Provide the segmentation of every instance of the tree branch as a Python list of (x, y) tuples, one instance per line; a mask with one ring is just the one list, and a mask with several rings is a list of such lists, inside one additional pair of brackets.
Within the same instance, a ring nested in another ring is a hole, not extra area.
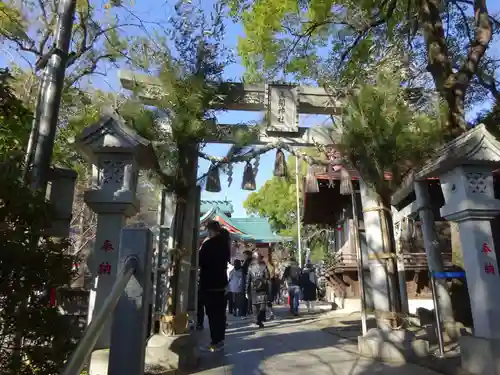
[[(35, 42), (29, 36), (24, 33), (24, 27), (16, 18), (12, 18), (10, 14), (1, 8), (0, 7), (0, 12), (11, 22), (17, 25), (18, 30), (22, 30), (23, 38), (18, 35), (13, 35), (6, 30), (0, 29), (0, 35), (17, 45), (18, 49), (25, 52), (29, 52), (33, 53), (38, 56), (41, 53), (35, 49)], [(27, 42), (28, 46), (23, 45), (22, 38)]]
[(474, 11), (476, 26), (476, 33), (475, 40), (471, 43), (467, 57), (467, 58), (462, 67), (458, 73), (461, 79), (458, 79), (460, 85), (468, 85), (473, 76), (476, 72), (480, 62), (487, 49), (492, 37), (492, 24), (489, 18), (486, 0), (475, 0)]
[(454, 5), (456, 6), (460, 13), (469, 39), (469, 43), (472, 43), (473, 41), (473, 35), (468, 22), (468, 18), (464, 10), (457, 2), (453, 2)]
[[(466, 4), (470, 6), (475, 6), (476, 0), (450, 0), (455, 4), (459, 4), (457, 3)], [(491, 23), (496, 27), (500, 27), (500, 21), (491, 15), (488, 15), (488, 17)]]
[(434, 79), (438, 90), (445, 94), (445, 86), (446, 80), (450, 77), (453, 72), (449, 56), (448, 48), (446, 43), (442, 20), (440, 15), (439, 0), (421, 0), (420, 9), (420, 17), (422, 22), (422, 26), (428, 54), (428, 61), (427, 70), (430, 72)]
[(93, 36), (88, 44), (83, 47), (78, 48), (75, 52), (71, 53), (68, 59), (67, 67), (72, 65), (84, 54), (93, 48), (94, 48), (96, 42), (99, 37), (106, 34), (107, 32), (118, 29), (124, 27), (140, 27), (136, 24), (129, 23), (125, 24), (121, 24), (108, 27), (100, 30)]
[(111, 54), (104, 54), (92, 59), (89, 65), (73, 76), (67, 81), (66, 86), (69, 87), (73, 86), (74, 84), (82, 78), (87, 75), (94, 74), (98, 64), (101, 60), (112, 58), (114, 56)]

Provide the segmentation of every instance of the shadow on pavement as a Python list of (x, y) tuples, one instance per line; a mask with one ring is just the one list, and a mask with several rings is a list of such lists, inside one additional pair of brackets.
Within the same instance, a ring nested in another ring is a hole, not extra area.
[[(461, 368), (461, 360), (458, 349), (457, 351), (458, 343), (448, 345), (449, 354), (442, 358), (431, 356), (424, 358), (415, 358), (410, 361), (414, 364), (433, 370), (446, 375), (457, 375), (466, 374)], [(359, 319), (355, 320), (351, 317), (346, 317), (343, 319), (338, 319), (337, 324), (327, 327), (323, 327), (322, 330), (327, 333), (332, 335), (350, 340), (353, 344), (357, 344), (357, 339), (362, 333), (361, 323)], [(367, 329), (376, 328), (376, 322), (374, 318), (369, 318), (367, 321)], [(434, 345), (430, 347), (436, 347)]]
[(205, 375), (227, 374), (244, 375), (291, 375), (295, 374), (308, 375), (367, 375), (376, 374), (397, 375), (430, 375), (435, 373), (422, 367), (410, 365), (390, 365), (364, 358), (360, 358), (357, 354), (357, 345), (349, 338), (328, 334), (322, 329), (306, 323), (315, 317), (305, 317), (299, 321), (284, 319), (263, 329), (259, 329), (247, 326), (235, 326), (228, 329), (225, 351), (220, 353), (203, 353), (201, 360), (201, 368), (194, 374)]

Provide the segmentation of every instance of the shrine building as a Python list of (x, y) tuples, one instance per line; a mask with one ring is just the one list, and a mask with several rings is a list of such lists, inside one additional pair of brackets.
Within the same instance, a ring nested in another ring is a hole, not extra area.
[(226, 200), (220, 201), (202, 200), (200, 208), (200, 240), (204, 239), (207, 235), (205, 227), (208, 221), (214, 220), (220, 223), (222, 227), (229, 231), (232, 240), (231, 255), (231, 259), (243, 259), (243, 252), (247, 250), (252, 251), (258, 250), (267, 262), (272, 263), (272, 254), (274, 246), (279, 243), (287, 241), (291, 241), (291, 238), (280, 236), (273, 233), (271, 226), (266, 218), (258, 217), (254, 217), (236, 218), (232, 217), (234, 210), (232, 203)]
[[(344, 293), (347, 298), (359, 298), (360, 294), (356, 253), (353, 238), (352, 200), (350, 195), (340, 195), (340, 172), (336, 171), (328, 173), (325, 167), (314, 167), (314, 173), (320, 190), (316, 192), (305, 192), (303, 221), (305, 225), (313, 224), (325, 227), (335, 228), (334, 250), (341, 253), (340, 261), (327, 271), (330, 286), (334, 291)], [(404, 262), (404, 270), (398, 270), (399, 274), (403, 273), (406, 280), (408, 299), (429, 299), (432, 295), (430, 286), (428, 265), (423, 240), (422, 232), (418, 218), (413, 216), (410, 220), (411, 231), (399, 237), (395, 236), (399, 244)], [(452, 259), (452, 246), (458, 246), (459, 241), (450, 229), (450, 223), (441, 218), (439, 208), (445, 203), (438, 180), (427, 180), (431, 197), (441, 251), (445, 269), (450, 271), (456, 269)], [(359, 189), (358, 174), (354, 171), (349, 171), (354, 190), (356, 191), (361, 249), (364, 259), (368, 259), (368, 255), (363, 217), (363, 213)], [(395, 206), (396, 212), (411, 202), (411, 197), (407, 197)], [(368, 262), (365, 262), (365, 281), (369, 283), (369, 275)], [(367, 285), (367, 302), (370, 303), (370, 285)], [(391, 179), (390, 174), (386, 174), (386, 179)], [(397, 218), (393, 216), (396, 225)]]

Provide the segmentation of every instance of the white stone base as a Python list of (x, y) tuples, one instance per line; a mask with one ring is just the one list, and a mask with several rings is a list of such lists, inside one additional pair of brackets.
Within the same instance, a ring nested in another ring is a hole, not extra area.
[(427, 341), (416, 339), (414, 334), (405, 330), (383, 330), (379, 328), (372, 328), (363, 336), (358, 336), (358, 349), (361, 356), (394, 363), (405, 363), (417, 358), (427, 357), (429, 353), (429, 344)]
[(172, 336), (165, 336), (160, 334), (154, 335), (148, 340), (146, 351), (146, 365), (145, 373), (163, 373), (174, 372), (178, 370), (192, 370), (198, 367), (199, 361), (199, 352), (197, 334), (188, 334)]
[[(409, 310), (410, 314), (416, 314), (418, 308), (424, 308), (429, 310), (433, 310), (434, 308), (432, 299), (409, 299)], [(357, 312), (361, 311), (361, 302), (359, 298), (346, 298), (344, 301), (344, 308), (342, 309), (339, 307), (338, 311), (342, 311), (346, 313), (350, 313)], [(334, 302), (330, 296), (328, 296), (328, 302)], [(336, 301), (338, 305), (341, 302)]]
[(109, 349), (100, 349), (93, 352), (91, 356), (91, 360), (89, 370), (89, 375), (107, 375), (108, 373), (109, 353)]
[[(158, 334), (149, 338), (146, 349), (145, 358), (145, 373), (156, 374), (176, 373), (179, 370), (192, 370), (197, 368), (199, 363), (199, 352), (197, 335), (194, 333), (190, 334), (171, 336), (166, 336)], [(92, 353), (89, 371), (89, 375), (108, 375), (109, 349), (96, 350)]]
[(500, 375), (500, 339), (488, 339), (472, 336), (463, 336), (459, 338), (462, 363), (462, 368), (467, 372), (473, 375)]

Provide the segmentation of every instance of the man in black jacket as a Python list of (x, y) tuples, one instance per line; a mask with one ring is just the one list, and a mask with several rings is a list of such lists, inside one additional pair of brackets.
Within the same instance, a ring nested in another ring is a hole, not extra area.
[(260, 328), (265, 327), (263, 323), (265, 319), (266, 306), (270, 288), (270, 275), (267, 266), (262, 257), (258, 252), (255, 252), (252, 257), (252, 261), (249, 267), (246, 282), (246, 290), (249, 300), (251, 300), (255, 322)]
[(230, 260), (230, 239), (229, 234), (226, 230), (221, 228), (219, 222), (212, 221), (207, 224), (207, 229), (209, 233), (209, 239), (204, 242), (199, 252), (199, 268), (200, 266), (199, 283), (200, 293), (202, 296), (209, 322), (211, 341), (210, 345), (201, 349), (207, 351), (219, 351), (223, 349), (224, 345), (226, 322), (226, 316), (225, 312), (226, 304), (226, 290), (228, 282), (227, 273), (227, 265)]

